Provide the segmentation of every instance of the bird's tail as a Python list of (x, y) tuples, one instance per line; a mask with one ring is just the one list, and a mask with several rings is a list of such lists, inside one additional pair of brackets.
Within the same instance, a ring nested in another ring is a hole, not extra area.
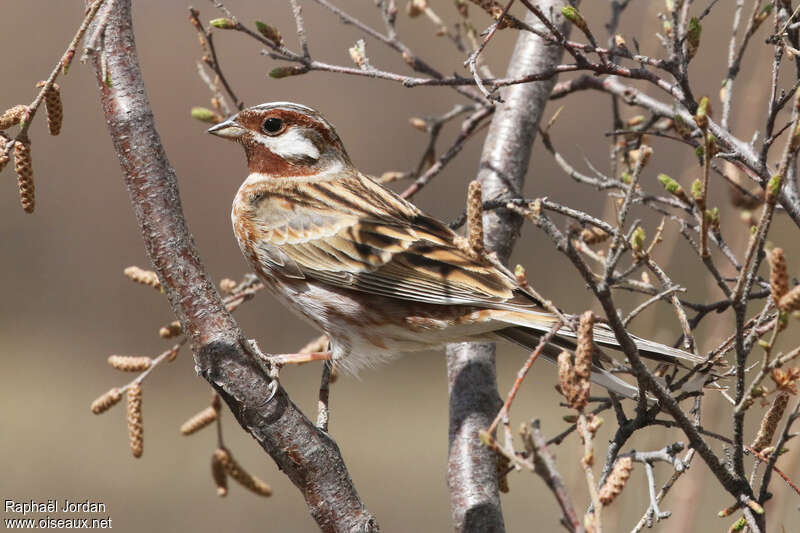
[[(551, 330), (556, 321), (552, 314), (532, 310), (518, 311), (509, 311), (499, 310), (492, 313), (492, 319), (508, 323), (510, 327), (494, 332), (498, 336), (531, 350), (535, 349), (542, 335)], [(644, 357), (666, 363), (681, 366), (690, 366), (704, 361), (704, 359), (688, 352), (631, 335), (640, 353)], [(602, 367), (599, 360), (593, 362), (591, 381), (615, 393), (628, 398), (638, 398), (638, 388), (626, 382)], [(561, 349), (573, 350), (576, 346), (577, 333), (567, 326), (563, 326), (557, 333), (550, 345), (543, 349), (542, 356), (554, 363)], [(621, 350), (620, 346), (610, 328), (604, 324), (600, 323), (594, 326), (594, 341), (597, 346)]]

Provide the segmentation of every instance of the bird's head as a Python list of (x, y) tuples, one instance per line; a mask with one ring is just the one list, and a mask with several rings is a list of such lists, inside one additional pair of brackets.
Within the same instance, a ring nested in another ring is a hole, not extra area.
[(247, 108), (209, 129), (209, 133), (241, 143), (245, 151), (250, 172), (277, 177), (307, 176), (321, 173), (352, 164), (334, 128), (315, 110), (299, 104), (284, 102), (273, 102)]

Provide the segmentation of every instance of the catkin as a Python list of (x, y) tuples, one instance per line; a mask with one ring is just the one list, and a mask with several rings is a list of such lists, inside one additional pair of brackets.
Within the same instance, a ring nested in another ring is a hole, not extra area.
[(244, 487), (254, 493), (264, 496), (272, 496), (272, 490), (270, 486), (261, 480), (253, 476), (243, 469), (235, 460), (227, 449), (223, 448), (218, 448), (216, 454), (226, 473)]
[(180, 428), (181, 433), (186, 436), (190, 435), (206, 427), (214, 422), (217, 418), (217, 410), (213, 406), (209, 406), (196, 414), (186, 421)]
[(0, 173), (9, 161), (10, 160), (9, 156), (5, 154), (6, 145), (7, 145), (6, 141), (4, 137), (0, 137)]
[(605, 506), (611, 504), (614, 500), (622, 491), (626, 483), (630, 477), (633, 466), (633, 462), (631, 456), (618, 459), (607, 479), (598, 493), (598, 497), (601, 503)]
[(23, 118), (27, 113), (28, 107), (24, 105), (17, 105), (7, 110), (0, 115), (0, 130), (4, 130), (21, 122)]
[(593, 334), (595, 317), (592, 311), (587, 311), (581, 315), (578, 331), (575, 364), (575, 371), (576, 375), (579, 379), (588, 381), (590, 377), (592, 358), (592, 354), (594, 349), (593, 340)]
[(152, 271), (142, 269), (137, 266), (129, 266), (124, 271), (124, 275), (133, 281), (145, 285), (150, 286), (157, 290), (161, 291), (161, 284), (156, 273)]
[(472, 181), (469, 185), (468, 189), (467, 212), (467, 220), (468, 242), (470, 250), (477, 255), (482, 255), (484, 251), (483, 220), (482, 219), (483, 212), (482, 203), (482, 188), (480, 182), (476, 181)]
[[(63, 106), (61, 98), (60, 89), (58, 84), (53, 83), (45, 94), (45, 103), (49, 130), (50, 134), (54, 136), (59, 135), (62, 126), (63, 118)], [(36, 85), (40, 88), (44, 86), (46, 82), (42, 81)]]
[(226, 497), (228, 490), (227, 475), (223, 464), (222, 459), (227, 453), (223, 448), (218, 448), (212, 456), (211, 468), (212, 474), (217, 490), (217, 495), (220, 497)]
[(21, 204), (25, 212), (32, 213), (35, 207), (35, 203), (33, 173), (30, 141), (17, 141), (14, 146), (15, 152), (15, 169), (17, 176), (20, 199)]
[(106, 411), (118, 403), (122, 397), (122, 391), (117, 388), (113, 388), (108, 391), (93, 401), (91, 405), (91, 411), (95, 414), (100, 414)]
[(143, 452), (143, 434), (142, 411), (142, 388), (140, 384), (136, 383), (127, 388), (127, 422), (129, 433), (129, 441), (132, 455), (137, 458), (141, 457)]
[(153, 358), (146, 356), (134, 356), (112, 355), (108, 357), (107, 362), (115, 369), (128, 372), (136, 372), (146, 370), (152, 366)]
[(760, 428), (755, 439), (750, 447), (759, 452), (769, 445), (775, 433), (778, 424), (788, 404), (789, 398), (789, 393), (782, 391), (775, 397), (766, 414), (762, 420)]
[(772, 298), (776, 305), (780, 302), (781, 298), (788, 292), (788, 276), (786, 262), (782, 248), (775, 247), (769, 254), (770, 276), (770, 285)]
[(798, 285), (782, 297), (778, 303), (778, 307), (782, 310), (787, 312), (791, 312), (800, 309), (800, 285)]
[(562, 351), (557, 358), (558, 374), (561, 392), (572, 406), (572, 400), (576, 394), (576, 385), (574, 371), (572, 366), (570, 353), (566, 351)]
[(574, 409), (582, 409), (587, 404), (591, 385), (590, 380), (593, 349), (593, 333), (595, 317), (591, 311), (587, 311), (581, 316), (578, 331), (577, 347), (575, 353), (575, 363), (574, 368), (575, 394), (571, 402)]

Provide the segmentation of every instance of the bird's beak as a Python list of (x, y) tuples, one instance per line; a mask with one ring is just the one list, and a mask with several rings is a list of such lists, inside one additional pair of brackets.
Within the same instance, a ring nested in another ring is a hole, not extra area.
[(244, 134), (246, 130), (236, 121), (237, 115), (235, 115), (220, 123), (215, 125), (207, 130), (210, 133), (220, 137), (235, 140), (239, 139)]

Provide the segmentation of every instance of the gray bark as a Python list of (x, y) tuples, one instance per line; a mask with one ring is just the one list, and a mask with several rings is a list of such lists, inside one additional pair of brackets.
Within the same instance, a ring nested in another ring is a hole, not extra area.
[[(450, 411), (448, 479), (454, 527), (458, 532), (503, 532), (504, 524), (497, 481), (496, 454), (480, 443), (477, 432), (488, 428), (502, 404), (497, 391), (494, 344), (461, 344), (447, 346), (447, 363)], [(502, 92), (504, 103), (498, 104), (483, 149), (478, 175), (482, 188), (484, 201), (520, 197), (528, 168), (532, 147), (550, 92), (556, 81), (555, 77), (549, 80), (512, 86)], [(521, 32), (507, 71), (507, 77), (516, 77), (546, 70), (560, 63), (563, 50), (560, 46), (547, 46), (543, 40), (528, 32)], [(485, 213), (483, 218), (486, 249), (497, 253), (502, 262), (508, 260), (522, 225), (522, 218), (506, 209)], [(562, 32), (568, 33), (568, 27), (559, 11), (569, 2), (562, 0), (546, 0), (538, 3), (543, 12), (557, 14), (556, 21)], [(529, 24), (538, 24), (536, 17), (531, 14), (526, 18)]]

